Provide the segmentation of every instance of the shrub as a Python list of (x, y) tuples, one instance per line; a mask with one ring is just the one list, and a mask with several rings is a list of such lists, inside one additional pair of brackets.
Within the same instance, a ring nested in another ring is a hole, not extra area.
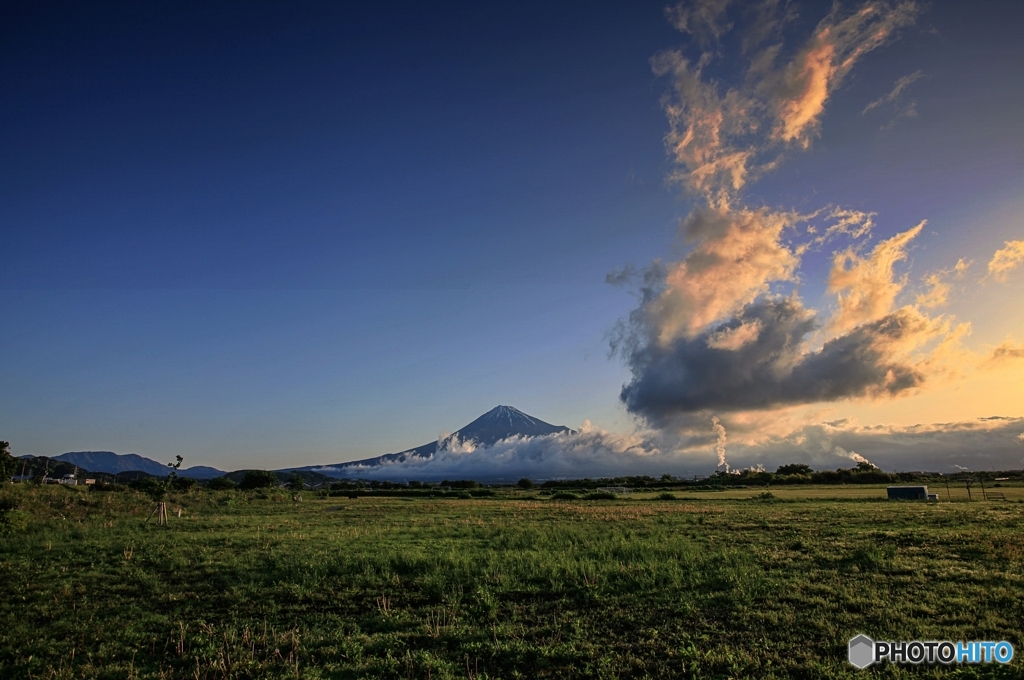
[(528, 478), (521, 478), (517, 484), (519, 488), (526, 490), (532, 489), (534, 487), (534, 483)]
[(656, 497), (660, 500), (676, 500), (677, 498), (674, 493), (668, 492), (664, 492), (660, 494)]
[(129, 482), (128, 485), (130, 488), (150, 494), (159, 494), (163, 489), (163, 480), (157, 478), (152, 476), (140, 477)]
[(769, 500), (774, 498), (774, 494), (769, 491), (763, 491), (752, 498), (763, 500)]
[(188, 491), (196, 487), (198, 483), (196, 479), (185, 477), (175, 477), (172, 481), (170, 485), (172, 489), (180, 491)]
[(606, 492), (594, 492), (590, 493), (585, 496), (585, 500), (615, 500), (619, 497), (615, 493), (604, 491)]
[(579, 500), (579, 496), (573, 493), (567, 492), (558, 492), (551, 495), (552, 500)]
[(480, 487), (479, 483), (474, 480), (445, 480), (441, 482), (441, 487), (448, 487), (452, 489), (470, 489)]
[(278, 484), (278, 480), (277, 476), (274, 472), (262, 470), (251, 470), (246, 472), (244, 477), (238, 488), (242, 490), (247, 490), (265, 488), (275, 488)]
[(14, 533), (23, 530), (27, 527), (30, 517), (29, 513), (18, 509), (18, 503), (12, 499), (8, 498), (4, 498), (0, 500), (0, 535)]
[(223, 476), (210, 480), (205, 486), (205, 488), (216, 491), (225, 490), (232, 490), (236, 488), (236, 483), (228, 477)]

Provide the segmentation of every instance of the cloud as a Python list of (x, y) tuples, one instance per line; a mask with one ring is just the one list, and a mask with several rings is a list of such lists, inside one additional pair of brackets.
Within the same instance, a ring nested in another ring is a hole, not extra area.
[(747, 180), (750, 164), (756, 150), (740, 144), (743, 137), (756, 131), (760, 124), (755, 115), (755, 105), (746, 94), (734, 88), (720, 94), (716, 84), (702, 80), (702, 72), (709, 60), (706, 54), (695, 65), (678, 51), (668, 51), (655, 56), (651, 62), (655, 75), (671, 77), (672, 93), (663, 100), (663, 107), (670, 125), (665, 141), (668, 150), (683, 171), (670, 177), (700, 195), (720, 197), (743, 187)]
[(449, 447), (426, 459), (414, 458), (378, 466), (349, 467), (335, 471), (346, 476), (385, 479), (406, 479), (437, 480), (448, 478), (515, 480), (524, 477), (539, 479), (611, 476), (626, 474), (662, 474), (667, 471), (689, 469), (680, 440), (659, 432), (645, 431), (624, 435), (615, 434), (594, 428), (586, 422), (578, 432), (556, 434), (531, 438), (513, 437), (500, 441), (489, 447)]
[(1024, 343), (1019, 346), (1015, 346), (1008, 339), (995, 348), (990, 356), (990, 362), (997, 363), (1001, 363), (1006, 360), (1024, 359)]
[[(839, 208), (833, 208), (827, 215), (827, 219), (834, 222), (822, 233), (806, 244), (798, 252), (802, 252), (813, 247), (818, 247), (839, 236), (846, 236), (852, 239), (858, 239), (869, 235), (874, 226), (875, 213)], [(818, 234), (818, 228), (810, 225), (806, 231), (810, 234)], [(810, 218), (817, 217), (818, 213), (807, 217)]]
[[(940, 304), (949, 292), (941, 278), (931, 279), (931, 293), (919, 295), (919, 306), (896, 307), (909, 278), (895, 271), (926, 222), (883, 241), (866, 255), (856, 243), (875, 229), (875, 213), (832, 206), (804, 215), (791, 211), (744, 205), (740, 195), (748, 182), (777, 166), (780, 151), (790, 147), (807, 148), (819, 127), (828, 99), (862, 56), (888, 42), (900, 28), (913, 22), (918, 9), (913, 2), (871, 2), (851, 13), (835, 8), (795, 50), (786, 51), (778, 28), (790, 17), (782, 3), (767, 2), (757, 5), (753, 25), (734, 28), (726, 2), (682, 3), (668, 12), (673, 24), (705, 45), (719, 42), (728, 31), (738, 30), (750, 66), (742, 83), (731, 88), (705, 76), (718, 53), (704, 50), (696, 60), (678, 50), (663, 52), (651, 60), (654, 72), (671, 80), (663, 105), (669, 125), (665, 146), (678, 167), (670, 177), (698, 199), (680, 227), (680, 240), (687, 253), (675, 262), (656, 263), (644, 271), (638, 289), (640, 304), (612, 333), (612, 350), (623, 356), (633, 375), (619, 395), (627, 409), (658, 428), (692, 427), (716, 415), (858, 398), (889, 398), (913, 392), (934, 377), (956, 373), (950, 367), (970, 326), (927, 316), (919, 308)], [(836, 296), (837, 310), (824, 322), (795, 295), (802, 256), (839, 238), (850, 244), (833, 256), (827, 289)], [(610, 282), (636, 281), (642, 274), (628, 269), (608, 276)], [(894, 99), (920, 74), (897, 81)], [(719, 418), (712, 429), (727, 427)]]
[(848, 330), (860, 324), (880, 318), (892, 310), (897, 296), (906, 285), (906, 278), (894, 279), (894, 265), (907, 258), (907, 246), (921, 231), (926, 222), (922, 222), (915, 227), (879, 243), (867, 258), (862, 258), (851, 248), (833, 255), (833, 265), (827, 281), (829, 291), (837, 295), (838, 310), (830, 322), (830, 327), (836, 331)]
[(893, 89), (886, 95), (876, 100), (869, 103), (862, 112), (862, 115), (884, 104), (893, 102), (898, 98), (905, 89), (918, 80), (923, 77), (923, 72), (919, 70), (912, 74), (902, 77), (896, 81)]
[(856, 451), (860, 456), (887, 471), (903, 470), (952, 471), (968, 467), (976, 469), (1020, 469), (1021, 446), (1016, 438), (1024, 424), (1024, 418), (991, 417), (960, 422), (924, 424), (905, 426), (879, 425), (865, 426), (845, 421), (807, 425), (781, 436), (774, 436), (746, 446), (733, 445), (730, 458), (745, 467), (762, 462), (768, 467), (777, 461), (804, 462), (820, 468), (842, 451)]
[(682, 2), (666, 8), (666, 16), (671, 24), (679, 31), (693, 35), (704, 44), (716, 41), (733, 26), (725, 21), (726, 9), (732, 0), (693, 0), (689, 2)]
[(915, 298), (915, 302), (918, 306), (930, 309), (945, 305), (948, 301), (952, 288), (949, 278), (962, 279), (971, 263), (961, 257), (952, 269), (933, 272), (924, 277), (924, 284), (929, 287), (927, 291), (918, 294)]
[(988, 264), (988, 270), (989, 276), (1000, 282), (1006, 281), (1010, 272), (1020, 266), (1024, 261), (1024, 240), (1018, 240), (1016, 241), (1007, 241), (1002, 249), (997, 250)]
[(943, 278), (940, 273), (932, 273), (925, 278), (925, 283), (929, 286), (929, 290), (916, 296), (915, 300), (916, 304), (922, 307), (931, 309), (945, 305), (948, 300), (951, 287)]
[[(681, 170), (670, 177), (690, 190), (718, 204), (744, 187), (752, 175), (771, 169), (777, 161), (759, 162), (759, 158), (774, 147), (796, 144), (807, 149), (820, 123), (827, 100), (862, 56), (886, 43), (900, 27), (911, 24), (918, 10), (913, 2), (874, 2), (847, 16), (835, 10), (818, 24), (811, 38), (787, 60), (780, 40), (752, 54), (743, 85), (723, 89), (718, 83), (703, 76), (716, 54), (704, 50), (697, 60), (685, 56), (681, 50), (668, 50), (651, 59), (654, 74), (670, 78), (671, 90), (662, 103), (671, 127), (664, 141)], [(670, 23), (705, 47), (717, 43), (734, 25), (727, 21), (728, 0), (704, 0), (678, 4), (666, 10)], [(789, 17), (783, 2), (761, 2), (753, 9), (758, 16), (739, 32), (745, 51), (753, 49), (778, 33), (778, 29)]]
[(742, 323), (738, 326), (721, 330), (710, 335), (707, 342), (709, 347), (713, 349), (737, 351), (746, 345), (757, 340), (763, 328), (760, 320), (756, 319), (752, 321)]
[(786, 143), (795, 143), (806, 148), (815, 134), (827, 100), (862, 56), (886, 43), (899, 28), (913, 23), (917, 12), (917, 6), (910, 1), (892, 5), (883, 2), (867, 3), (850, 16), (842, 17), (836, 9), (819, 24), (810, 40), (791, 62), (779, 71), (763, 71), (762, 89), (767, 95), (776, 121), (771, 134), (773, 139)]
[(793, 214), (751, 209), (736, 210), (725, 208), (697, 208), (682, 222), (681, 229), (686, 241), (695, 244), (685, 259), (666, 268), (663, 290), (645, 307), (652, 328), (657, 329), (657, 342), (664, 344), (678, 337), (692, 337), (709, 324), (729, 316), (769, 290), (772, 281), (792, 281), (798, 261), (796, 253), (781, 241), (782, 234), (797, 219)]
[[(704, 419), (706, 434), (691, 430), (676, 434), (646, 429), (629, 435), (613, 434), (584, 424), (578, 432), (531, 438), (512, 437), (489, 447), (442, 451), (427, 459), (412, 459), (380, 466), (338, 470), (347, 477), (402, 480), (435, 480), (465, 478), (512, 481), (527, 477), (537, 480), (558, 478), (601, 477), (646, 474), (711, 474), (724, 456), (724, 426), (709, 430)], [(885, 470), (953, 471), (956, 465), (982, 469), (1019, 469), (1024, 418), (987, 418), (969, 421), (900, 427), (887, 425), (865, 426), (846, 420), (806, 424), (779, 434), (748, 441), (736, 441), (730, 445), (730, 469), (763, 467), (772, 470), (783, 464), (802, 461), (817, 469), (847, 468), (858, 462), (870, 462)]]
[[(931, 319), (912, 307), (904, 307), (829, 340), (815, 350), (806, 341), (820, 326), (814, 313), (794, 298), (762, 298), (748, 305), (733, 318), (692, 337), (680, 337), (668, 343), (644, 342), (641, 337), (620, 347), (634, 376), (619, 395), (629, 411), (644, 417), (655, 426), (670, 426), (677, 416), (705, 412), (725, 412), (777, 408), (788, 405), (835, 401), (844, 399), (892, 397), (911, 392), (924, 384), (929, 373), (939, 373), (945, 359), (951, 356), (965, 330), (963, 326), (952, 327), (946, 319)], [(725, 346), (722, 340), (743, 331), (744, 342)], [(744, 328), (756, 328), (758, 333), (746, 332)]]

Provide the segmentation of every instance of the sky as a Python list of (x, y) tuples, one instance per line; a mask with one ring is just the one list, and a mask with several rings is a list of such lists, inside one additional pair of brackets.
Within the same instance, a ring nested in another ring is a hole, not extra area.
[(456, 447), (430, 463), (437, 474), (550, 476), (708, 471), (801, 462), (828, 469), (866, 459), (886, 469), (1024, 468), (1024, 66), (1021, 3), (810, 2), (698, 2), (435, 3), (3, 3), (0, 35), (0, 434), (18, 455), (104, 449), (227, 469), (344, 462), (410, 448), (456, 430), (499, 403), (580, 431), (576, 435), (504, 443), (488, 451)]

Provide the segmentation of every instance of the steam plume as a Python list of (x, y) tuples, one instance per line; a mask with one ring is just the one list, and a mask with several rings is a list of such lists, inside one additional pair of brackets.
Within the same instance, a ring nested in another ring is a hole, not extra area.
[(729, 473), (729, 465), (726, 458), (726, 440), (727, 436), (725, 428), (721, 423), (718, 417), (712, 417), (713, 428), (717, 436), (716, 451), (718, 458), (718, 467), (722, 468)]

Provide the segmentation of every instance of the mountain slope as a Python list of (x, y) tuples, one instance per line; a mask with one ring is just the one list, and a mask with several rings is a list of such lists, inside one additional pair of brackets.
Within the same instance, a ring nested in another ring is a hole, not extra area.
[(361, 469), (394, 463), (400, 463), (410, 459), (420, 458), (425, 459), (432, 457), (439, 449), (444, 450), (450, 442), (456, 438), (463, 443), (471, 442), (480, 447), (487, 447), (512, 436), (529, 437), (541, 436), (565, 432), (572, 432), (571, 428), (551, 424), (528, 415), (512, 407), (499, 405), (454, 433), (442, 439), (403, 451), (350, 462), (325, 465), (308, 466), (300, 468), (289, 468), (289, 470), (307, 470), (341, 478), (357, 473)]
[[(168, 466), (137, 454), (119, 454), (108, 451), (90, 451), (88, 452), (69, 452), (53, 457), (53, 459), (71, 464), (92, 472), (112, 474), (141, 471), (154, 476), (167, 476), (171, 470)], [(196, 466), (179, 471), (179, 476), (200, 479), (209, 479), (223, 475), (222, 471), (206, 466)]]
[(143, 457), (137, 454), (119, 454), (108, 451), (90, 451), (86, 452), (69, 452), (53, 457), (53, 459), (73, 464), (90, 471), (114, 474), (131, 471), (142, 471), (157, 476), (166, 476), (169, 471), (168, 467), (151, 459)]
[(179, 471), (177, 476), (203, 480), (211, 479), (222, 476), (226, 473), (225, 472), (215, 468), (207, 466), (194, 466)]

